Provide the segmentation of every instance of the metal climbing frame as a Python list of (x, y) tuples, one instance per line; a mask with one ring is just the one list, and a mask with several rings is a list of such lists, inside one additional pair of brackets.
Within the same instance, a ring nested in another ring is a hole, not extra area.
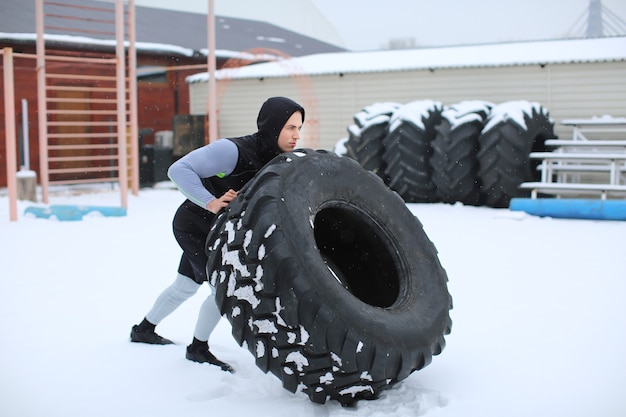
[(17, 182), (16, 178), (17, 166), (16, 131), (15, 120), (14, 89), (14, 79), (13, 52), (11, 48), (3, 48), (0, 52), (2, 55), (4, 72), (3, 70), (4, 94), (5, 116), (6, 142), (6, 158), (7, 178), (9, 197), (9, 214), (11, 222), (17, 220)]
[[(50, 184), (73, 184), (103, 182), (119, 182), (122, 207), (127, 208), (127, 197), (129, 182), (133, 193), (137, 194), (139, 188), (136, 68), (134, 0), (128, 0), (126, 11), (124, 0), (115, 0), (113, 8), (108, 2), (96, 7), (88, 7), (77, 3), (69, 4), (62, 1), (36, 0), (37, 60), (38, 114), (40, 163), (40, 179), (43, 203), (48, 203), (48, 188)], [(45, 41), (54, 37), (45, 30), (58, 34), (70, 34), (74, 36), (92, 36), (102, 38), (101, 44), (110, 44), (113, 36), (115, 40), (115, 54), (97, 53), (89, 54), (47, 53)]]

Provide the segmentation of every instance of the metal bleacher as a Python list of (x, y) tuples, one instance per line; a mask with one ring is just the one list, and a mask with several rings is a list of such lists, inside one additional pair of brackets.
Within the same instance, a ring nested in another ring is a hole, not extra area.
[[(573, 136), (571, 140), (550, 139), (545, 141), (545, 145), (553, 150), (545, 152), (534, 152), (529, 155), (531, 159), (540, 160), (538, 168), (541, 172), (541, 179), (537, 182), (526, 182), (521, 184), (520, 188), (531, 190), (531, 198), (536, 199), (538, 194), (546, 194), (558, 197), (569, 197), (592, 196), (605, 200), (609, 198), (626, 198), (626, 118), (605, 117), (563, 120), (561, 124), (573, 127)], [(602, 134), (602, 138), (596, 138), (598, 134)]]

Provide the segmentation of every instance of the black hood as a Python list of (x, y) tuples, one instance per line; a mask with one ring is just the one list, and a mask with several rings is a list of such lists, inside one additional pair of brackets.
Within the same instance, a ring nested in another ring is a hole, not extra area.
[(237, 191), (241, 190), (243, 186), (255, 176), (258, 171), (280, 153), (277, 143), (280, 132), (289, 118), (297, 111), (301, 112), (304, 121), (304, 108), (286, 97), (273, 97), (266, 100), (260, 109), (257, 121), (258, 131), (249, 135), (226, 139), (234, 142), (238, 149), (238, 160), (235, 168), (230, 174), (223, 177), (214, 176), (203, 179), (203, 184), (213, 195), (220, 196), (230, 189)]
[(269, 154), (276, 155), (280, 153), (277, 142), (280, 132), (289, 118), (298, 110), (302, 115), (303, 123), (305, 116), (305, 112), (303, 107), (291, 99), (284, 97), (271, 97), (264, 102), (259, 112), (257, 120), (258, 136), (261, 143), (261, 148)]

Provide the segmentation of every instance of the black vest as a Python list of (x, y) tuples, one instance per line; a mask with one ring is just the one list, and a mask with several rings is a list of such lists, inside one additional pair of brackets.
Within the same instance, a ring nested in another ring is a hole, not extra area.
[[(258, 131), (250, 135), (226, 139), (234, 142), (238, 149), (238, 160), (234, 169), (231, 173), (223, 177), (217, 176), (201, 179), (204, 187), (218, 199), (230, 189), (238, 191), (255, 176), (258, 171), (281, 152), (278, 146), (278, 141), (281, 130), (292, 114), (297, 111), (301, 112), (304, 122), (304, 109), (299, 104), (288, 98), (282, 97), (271, 97), (264, 102), (259, 112), (257, 120)], [(182, 205), (203, 216), (207, 210), (196, 205), (187, 199)]]
[(228, 138), (237, 146), (239, 154), (238, 160), (233, 172), (228, 175), (221, 178), (216, 176), (202, 179), (203, 184), (207, 190), (217, 198), (218, 198), (231, 189), (238, 191), (249, 181), (254, 177), (259, 170), (278, 154), (278, 152), (263, 145), (257, 133), (251, 135), (235, 138)]

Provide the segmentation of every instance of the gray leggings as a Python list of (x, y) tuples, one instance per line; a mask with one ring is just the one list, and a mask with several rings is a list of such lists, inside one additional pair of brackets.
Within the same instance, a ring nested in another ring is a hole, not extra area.
[[(146, 319), (157, 326), (161, 321), (175, 310), (185, 301), (195, 294), (201, 285), (194, 281), (194, 280), (179, 273), (176, 278), (173, 284), (168, 287), (159, 295), (150, 311), (146, 315)], [(194, 337), (201, 341), (208, 341), (210, 335), (220, 320), (221, 316), (215, 302), (214, 289), (212, 289), (211, 293), (205, 300), (201, 306), (194, 333)]]

